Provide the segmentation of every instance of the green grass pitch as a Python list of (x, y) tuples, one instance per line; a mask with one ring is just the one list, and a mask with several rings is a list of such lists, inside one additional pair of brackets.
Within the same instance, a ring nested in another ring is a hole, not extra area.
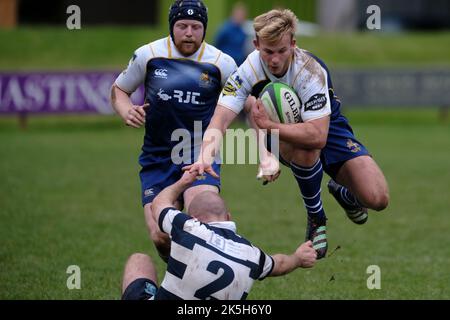
[[(164, 265), (157, 256), (147, 234), (140, 202), (137, 159), (144, 131), (125, 128), (116, 117), (68, 117), (31, 117), (27, 131), (18, 130), (16, 119), (0, 118), (0, 299), (119, 299), (123, 267), (128, 255), (136, 251), (149, 253), (157, 263), (159, 279), (163, 277)], [(323, 201), (328, 217), (329, 252), (340, 246), (331, 256), (318, 262), (315, 268), (306, 270), (300, 269), (285, 277), (269, 278), (255, 284), (248, 299), (449, 299), (450, 267), (450, 218), (450, 125), (439, 120), (435, 111), (364, 111), (347, 112), (358, 138), (366, 144), (383, 170), (390, 185), (391, 204), (383, 213), (370, 212), (368, 224), (361, 226), (352, 224), (328, 193), (323, 191)], [(292, 252), (304, 237), (306, 216), (295, 181), (287, 168), (282, 168), (282, 174), (276, 183), (264, 186), (255, 180), (256, 165), (224, 165), (222, 176), (222, 193), (238, 226), (238, 231), (269, 253)], [(81, 267), (81, 290), (69, 290), (66, 286), (68, 275), (65, 271), (70, 264)], [(366, 285), (369, 275), (365, 272), (369, 265), (378, 265), (381, 270), (381, 290), (369, 290)], [(328, 179), (324, 177), (323, 190)]]

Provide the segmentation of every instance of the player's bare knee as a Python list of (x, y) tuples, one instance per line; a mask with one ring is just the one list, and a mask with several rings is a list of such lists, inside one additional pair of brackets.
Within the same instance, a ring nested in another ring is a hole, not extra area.
[(151, 280), (157, 283), (157, 279), (156, 270), (154, 264), (151, 258), (147, 254), (141, 253), (133, 253), (128, 259), (126, 265), (123, 278), (122, 285), (122, 294), (126, 289), (134, 280), (141, 278), (146, 278)]
[(143, 253), (133, 253), (128, 259), (128, 264), (133, 263), (139, 263), (142, 261), (150, 261), (151, 263), (151, 258), (147, 255)]
[(387, 208), (387, 207), (389, 203), (389, 196), (388, 192), (382, 192), (384, 193), (379, 194), (377, 198), (375, 209), (377, 211), (381, 211)]
[(389, 203), (389, 196), (388, 192), (379, 192), (372, 194), (369, 199), (368, 198), (366, 202), (367, 207), (373, 210), (377, 211), (381, 211), (387, 208), (387, 207)]
[(137, 271), (142, 269), (142, 267), (150, 267), (154, 264), (153, 263), (150, 257), (147, 255), (143, 253), (133, 253), (128, 259), (126, 263), (125, 270), (125, 275), (130, 276), (134, 276), (134, 275), (139, 272)]

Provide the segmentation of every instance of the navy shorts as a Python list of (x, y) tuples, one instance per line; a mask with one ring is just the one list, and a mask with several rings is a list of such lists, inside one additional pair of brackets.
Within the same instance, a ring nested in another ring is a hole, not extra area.
[[(142, 193), (142, 205), (144, 206), (152, 201), (163, 189), (179, 180), (184, 173), (181, 168), (185, 166), (184, 164), (175, 165), (170, 160), (165, 162), (155, 163), (143, 167), (140, 172), (141, 187)], [(220, 191), (220, 179), (217, 179), (206, 173), (204, 179), (196, 180), (191, 186), (204, 185), (209, 185), (216, 186)], [(220, 164), (212, 163), (212, 169), (220, 176)]]
[[(370, 155), (369, 152), (365, 146), (355, 138), (353, 131), (347, 120), (344, 116), (340, 115), (335, 119), (330, 121), (329, 131), (326, 146), (322, 149), (320, 158), (325, 172), (332, 178), (335, 179), (340, 167), (348, 160), (365, 155)], [(290, 164), (280, 156), (279, 161), (284, 165), (290, 167)], [(270, 146), (270, 141), (268, 141), (266, 145)]]
[(335, 119), (330, 121), (329, 131), (326, 145), (321, 152), (321, 161), (325, 172), (331, 177), (335, 179), (340, 167), (348, 160), (365, 155), (370, 155), (369, 152), (365, 146), (355, 138), (353, 131), (347, 120), (344, 116), (341, 115)]
[(129, 284), (125, 290), (122, 296), (122, 300), (153, 300), (158, 290), (157, 286), (152, 280), (144, 278), (138, 278)]

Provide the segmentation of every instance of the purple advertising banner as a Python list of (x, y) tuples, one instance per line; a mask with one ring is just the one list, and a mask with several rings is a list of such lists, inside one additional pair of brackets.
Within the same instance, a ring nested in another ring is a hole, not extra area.
[[(111, 87), (119, 73), (116, 71), (88, 71), (84, 72), (40, 72), (18, 73), (0, 73), (0, 114), (23, 113), (93, 113), (110, 114), (114, 112), (110, 104), (110, 93)], [(142, 105), (144, 98), (144, 91), (142, 86), (132, 96), (133, 103)]]

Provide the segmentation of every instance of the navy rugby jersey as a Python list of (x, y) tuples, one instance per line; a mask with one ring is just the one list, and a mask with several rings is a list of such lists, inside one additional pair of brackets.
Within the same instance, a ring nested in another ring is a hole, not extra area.
[[(145, 89), (145, 102), (151, 104), (146, 113), (145, 134), (140, 161), (141, 165), (163, 161), (167, 161), (170, 157), (172, 148), (183, 140), (179, 137), (189, 134), (192, 140), (183, 142), (201, 146), (202, 134), (206, 129), (213, 114), (222, 88), (227, 78), (237, 67), (233, 59), (214, 47), (205, 43), (190, 57), (184, 57), (179, 53), (170, 37), (167, 37), (143, 46), (136, 50), (127, 68), (116, 80), (116, 84), (119, 88), (128, 93), (135, 91), (140, 84), (144, 83)], [(176, 129), (181, 129), (175, 133), (173, 140), (172, 135)]]

